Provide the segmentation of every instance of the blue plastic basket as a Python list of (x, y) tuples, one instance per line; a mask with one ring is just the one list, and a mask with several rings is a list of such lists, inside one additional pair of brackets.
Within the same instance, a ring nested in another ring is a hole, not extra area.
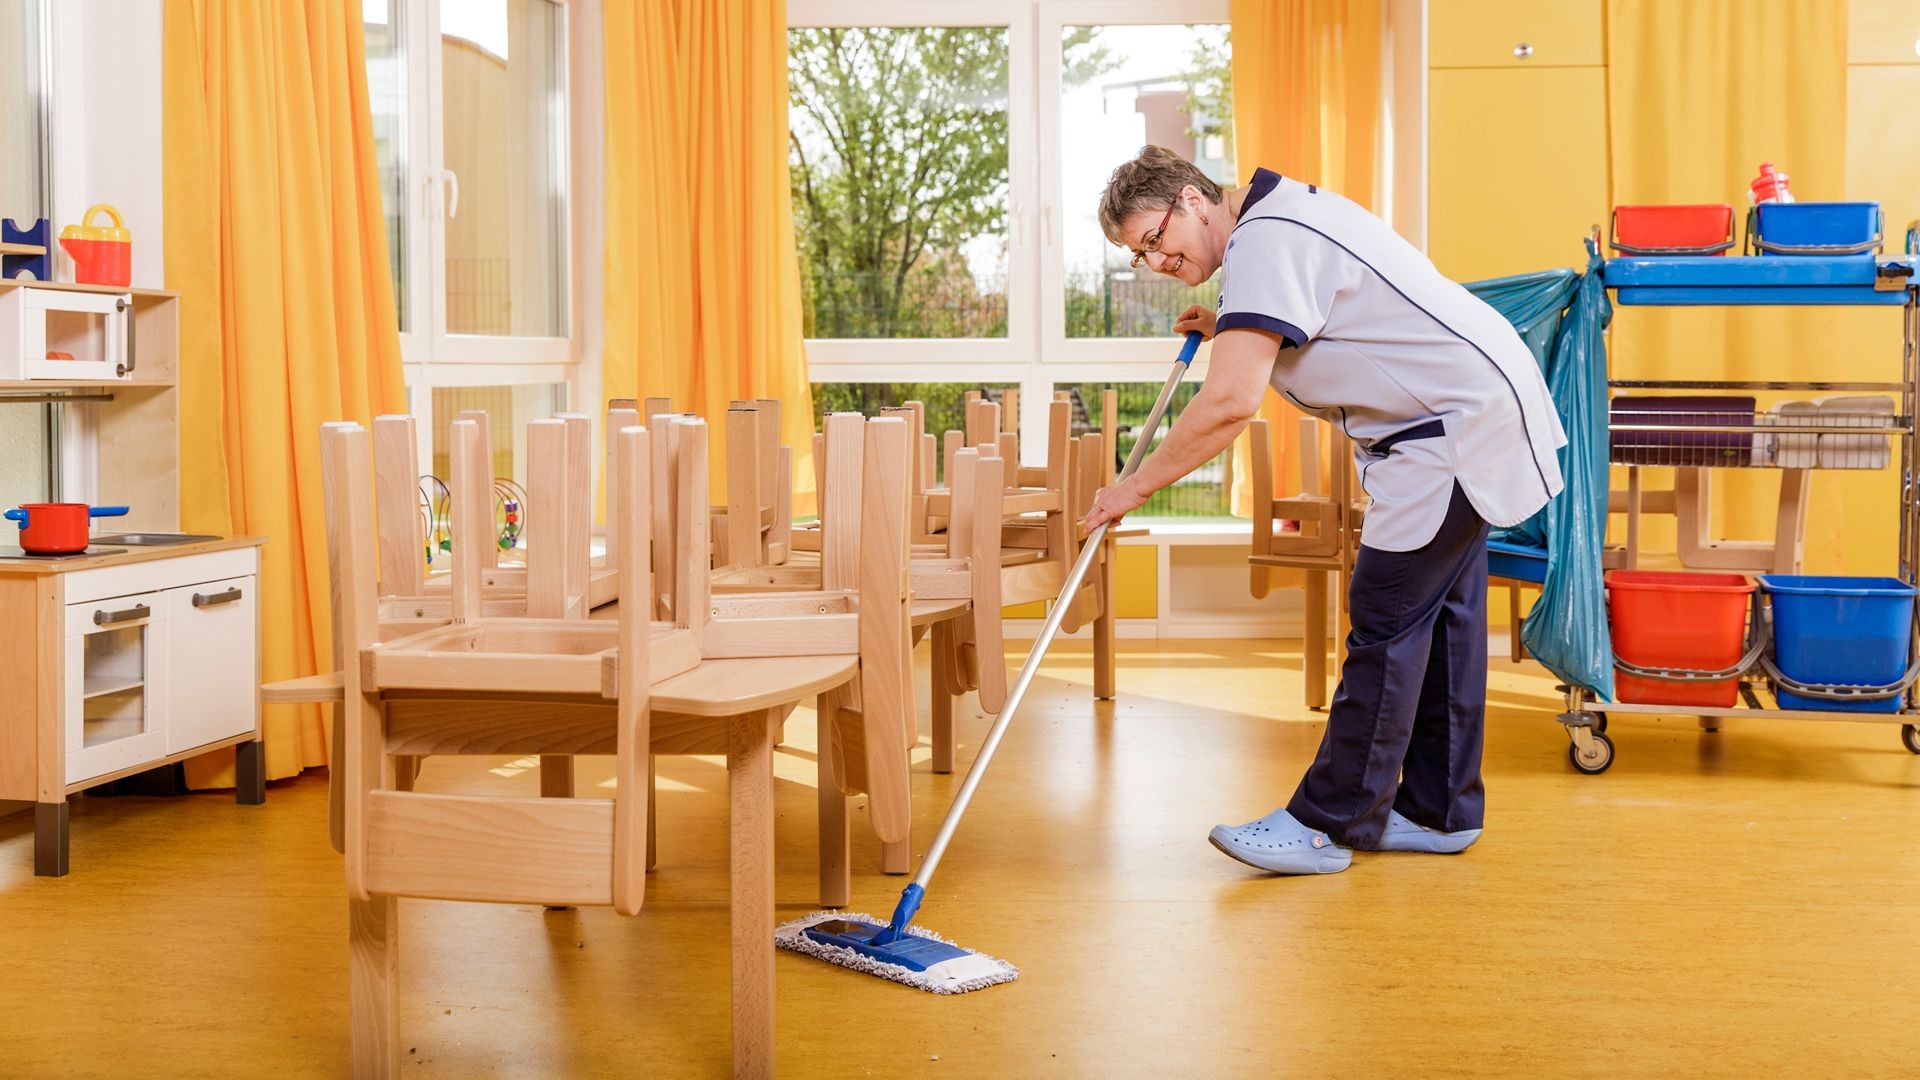
[[(1908, 669), (1916, 588), (1893, 578), (1762, 575), (1758, 577), (1771, 602), (1774, 658), (1781, 674), (1806, 685), (1881, 686), (1899, 681)], [(1782, 709), (1898, 712), (1902, 706), (1902, 695), (1870, 700), (1840, 701), (1810, 697), (1777, 688), (1775, 698)]]
[(1800, 202), (1796, 203), (1763, 203), (1755, 206), (1749, 224), (1749, 245), (1762, 254), (1826, 256), (1877, 252), (1881, 245), (1882, 233), (1880, 205), (1876, 202)]
[(1489, 540), (1487, 546), (1487, 566), (1489, 576), (1538, 584), (1543, 584), (1548, 562), (1548, 552), (1544, 549), (1503, 541)]

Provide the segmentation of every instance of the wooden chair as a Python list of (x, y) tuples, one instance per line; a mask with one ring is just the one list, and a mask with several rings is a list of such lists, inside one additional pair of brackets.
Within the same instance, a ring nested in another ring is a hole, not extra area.
[[(651, 476), (649, 434), (631, 426), (618, 432), (619, 549), (623, 601), (619, 620), (496, 618), (482, 614), (479, 558), (454, 554), (453, 623), (399, 639), (379, 642), (371, 533), (367, 519), (367, 436), (357, 427), (339, 425), (322, 434), (341, 635), (358, 661), (345, 666), (347, 849), (355, 1073), (390, 1076), (399, 1069), (396, 896), (554, 905), (610, 904), (623, 914), (636, 913), (644, 895), (645, 753), (726, 753), (731, 791), (734, 1057), (736, 1075), (772, 1075), (772, 736), (796, 702), (844, 684), (858, 669), (851, 636), (847, 619), (836, 618), (802, 636), (826, 648), (805, 657), (766, 647), (769, 637), (794, 637), (793, 626), (766, 628), (695, 603), (702, 575), (682, 573), (681, 615), (671, 624), (650, 619)], [(400, 754), (540, 754), (615, 753), (617, 786), (613, 800), (434, 795), (400, 790), (393, 783), (393, 759)], [(704, 425), (676, 421), (670, 434), (678, 493), (700, 492), (676, 514), (676, 545), (693, 551), (705, 542)], [(477, 469), (477, 428), (456, 422), (453, 452)], [(481, 527), (478, 507), (468, 502), (463, 521), (469, 530)]]
[[(1297, 496), (1275, 498), (1269, 422), (1258, 418), (1249, 424), (1253, 508), (1250, 590), (1255, 599), (1266, 597), (1273, 588), (1271, 568), (1282, 567), (1306, 570), (1303, 646), (1306, 704), (1319, 710), (1328, 704), (1329, 578), (1338, 616), (1338, 637), (1334, 649), (1334, 670), (1344, 655), (1344, 641), (1349, 628), (1345, 599), (1359, 545), (1365, 510), (1356, 499), (1351, 459), (1345, 438), (1334, 432), (1330, 493), (1320, 494), (1320, 439), (1318, 422), (1310, 418), (1299, 419), (1302, 489)], [(1297, 523), (1297, 531), (1283, 529), (1282, 522)]]
[[(792, 461), (790, 448), (780, 444), (781, 402), (775, 399), (737, 400), (730, 404), (726, 430), (728, 473), (726, 505), (712, 507), (709, 531), (714, 549), (713, 566), (774, 566), (786, 563), (792, 548)], [(673, 414), (670, 398), (654, 397), (643, 400), (648, 425), (656, 415)], [(635, 399), (612, 399), (610, 408), (641, 408)], [(733, 507), (757, 506), (758, 515), (743, 514), (728, 516)]]
[[(863, 619), (869, 610), (868, 562), (904, 564), (911, 603), (906, 615), (911, 637), (895, 633), (890, 621), (862, 637), (862, 678), (845, 695), (859, 702), (860, 717), (848, 716), (849, 700), (826, 701), (821, 707), (821, 904), (843, 906), (850, 897), (845, 796), (867, 794), (870, 809), (910, 824), (909, 754), (918, 737), (911, 690), (912, 646), (924, 632), (973, 617), (971, 563), (963, 556), (917, 552), (906, 562), (908, 446), (906, 419), (899, 415), (868, 420), (855, 412), (827, 416), (822, 446), (820, 557), (816, 562), (797, 559), (785, 566), (729, 567), (714, 571), (711, 588), (719, 597), (769, 592), (789, 596), (832, 595), (860, 583)], [(888, 829), (876, 815), (875, 830), (882, 840), (882, 868), (888, 873), (905, 873), (911, 867), (905, 828)], [(937, 690), (934, 708), (936, 730), (944, 723), (951, 771), (951, 700), (943, 714)], [(990, 492), (981, 495), (997, 500), (1000, 492), (996, 468)], [(866, 689), (874, 678), (888, 683), (878, 695)], [(896, 650), (890, 657), (880, 651), (890, 645)]]
[[(490, 464), (484, 473), (485, 481), (478, 489), (488, 506), (482, 585), (484, 595), (495, 597), (523, 596), (528, 590), (532, 546), (536, 542), (537, 518), (547, 516), (550, 535), (556, 520), (562, 521), (590, 547), (592, 500), (590, 481), (592, 445), (592, 420), (584, 414), (562, 413), (552, 419), (564, 423), (567, 434), (562, 462), (548, 464), (544, 475), (533, 472), (529, 461), (526, 521), (527, 554), (520, 563), (500, 563), (500, 551), (493, 538)], [(588, 610), (610, 603), (619, 593), (611, 559), (589, 560), (583, 580), (576, 569), (568, 579), (570, 595), (584, 600)], [(382, 509), (398, 511), (414, 497), (411, 479), (401, 486), (401, 478), (411, 475), (411, 447), (407, 454), (382, 454), (376, 480), (385, 491), (390, 478), (394, 495), (382, 501)], [(418, 535), (417, 521), (395, 522), (383, 511), (382, 571), (386, 573), (389, 558), (397, 558), (399, 531), (405, 528)], [(424, 576), (416, 588), (396, 592), (400, 595), (430, 595), (448, 590), (451, 576), (442, 572)], [(472, 421), (480, 427), (485, 461), (492, 462), (490, 421), (485, 411), (473, 410), (460, 412), (455, 419)], [(630, 419), (622, 409), (617, 417), (611, 409), (607, 420), (609, 432), (616, 420)], [(390, 443), (376, 439), (383, 448)]]
[(1666, 490), (1646, 490), (1643, 486), (1643, 466), (1627, 466), (1627, 489), (1609, 491), (1609, 512), (1626, 515), (1626, 544), (1617, 564), (1626, 569), (1637, 568), (1641, 557), (1641, 516), (1650, 513), (1672, 514), (1676, 520), (1676, 554), (1681, 565), (1690, 569), (1800, 574), (1803, 558), (1810, 468), (1779, 468), (1781, 483), (1772, 541), (1718, 539), (1710, 535), (1712, 468), (1675, 467), (1673, 488)]

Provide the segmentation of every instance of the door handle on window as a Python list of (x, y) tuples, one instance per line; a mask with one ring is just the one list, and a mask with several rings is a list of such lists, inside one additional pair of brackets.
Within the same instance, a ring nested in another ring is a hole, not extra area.
[(1041, 219), (1044, 246), (1049, 247), (1053, 246), (1052, 218), (1054, 210), (1054, 204), (1048, 202), (1043, 204)]
[(229, 603), (240, 600), (244, 596), (240, 587), (231, 587), (221, 592), (209, 594), (194, 593), (191, 598), (192, 607), (199, 608)]
[(449, 220), (456, 218), (457, 214), (459, 198), (459, 185), (457, 175), (453, 170), (441, 170), (441, 176), (448, 192), (447, 196), (446, 215)]
[(93, 621), (99, 626), (109, 626), (144, 619), (150, 616), (150, 607), (143, 603), (129, 608), (117, 611), (95, 610)]

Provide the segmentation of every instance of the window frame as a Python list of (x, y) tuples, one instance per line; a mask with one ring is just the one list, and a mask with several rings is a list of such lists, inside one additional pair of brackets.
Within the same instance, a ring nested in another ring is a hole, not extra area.
[(406, 254), (402, 261), (407, 301), (406, 329), (400, 335), (404, 374), (408, 388), (549, 381), (545, 375), (529, 376), (556, 364), (569, 367), (563, 380), (575, 385), (583, 302), (575, 246), (583, 134), (578, 123), (580, 87), (574, 54), (574, 20), (580, 13), (565, 0), (547, 0), (563, 23), (555, 39), (556, 61), (561, 65), (567, 166), (565, 212), (558, 234), (569, 285), (562, 299), (569, 333), (564, 336), (517, 336), (449, 333), (447, 329), (447, 212), (451, 199), (445, 158), (440, 20), (441, 0), (390, 0), (390, 16), (403, 19), (403, 66), (407, 161), (404, 173)]
[[(806, 339), (810, 379), (816, 382), (1016, 382), (1021, 387), (1021, 429), (1043, 431), (1056, 382), (1164, 382), (1178, 345), (1155, 338), (1068, 339), (1065, 334), (1063, 248), (1060, 232), (1058, 161), (1045, 151), (1059, 141), (1060, 66), (1056, 44), (1064, 26), (1088, 24), (1229, 23), (1230, 0), (912, 0), (788, 0), (788, 28), (836, 27), (1005, 26), (1009, 52), (1008, 190), (1008, 335), (993, 339)], [(1022, 465), (1044, 465), (1045, 439), (1025, 439), (1021, 448)], [(1210, 347), (1203, 345), (1188, 377), (1204, 379)]]

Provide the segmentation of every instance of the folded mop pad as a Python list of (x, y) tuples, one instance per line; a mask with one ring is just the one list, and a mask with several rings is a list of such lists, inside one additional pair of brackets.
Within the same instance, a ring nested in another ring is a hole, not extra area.
[(865, 914), (821, 911), (779, 926), (775, 932), (775, 945), (834, 964), (938, 994), (958, 994), (1016, 980), (1020, 972), (1009, 962), (959, 947), (936, 934), (916, 926), (906, 926), (903, 937), (891, 943), (874, 944), (873, 937), (888, 928), (888, 923)]
[[(1882, 434), (1823, 434), (1818, 437), (1818, 465), (1825, 469), (1883, 469), (1891, 459), (1889, 438)], [(1852, 426), (1867, 427), (1892, 425), (1895, 411), (1894, 400), (1888, 396), (1842, 396), (1820, 398), (1816, 404), (1821, 423), (1841, 427)]]
[[(1818, 467), (1818, 435), (1807, 433), (1784, 433), (1773, 436), (1773, 462), (1779, 468), (1808, 469)], [(1775, 405), (1763, 421), (1779, 425), (1808, 425), (1817, 422), (1818, 405), (1805, 401), (1787, 401)]]

